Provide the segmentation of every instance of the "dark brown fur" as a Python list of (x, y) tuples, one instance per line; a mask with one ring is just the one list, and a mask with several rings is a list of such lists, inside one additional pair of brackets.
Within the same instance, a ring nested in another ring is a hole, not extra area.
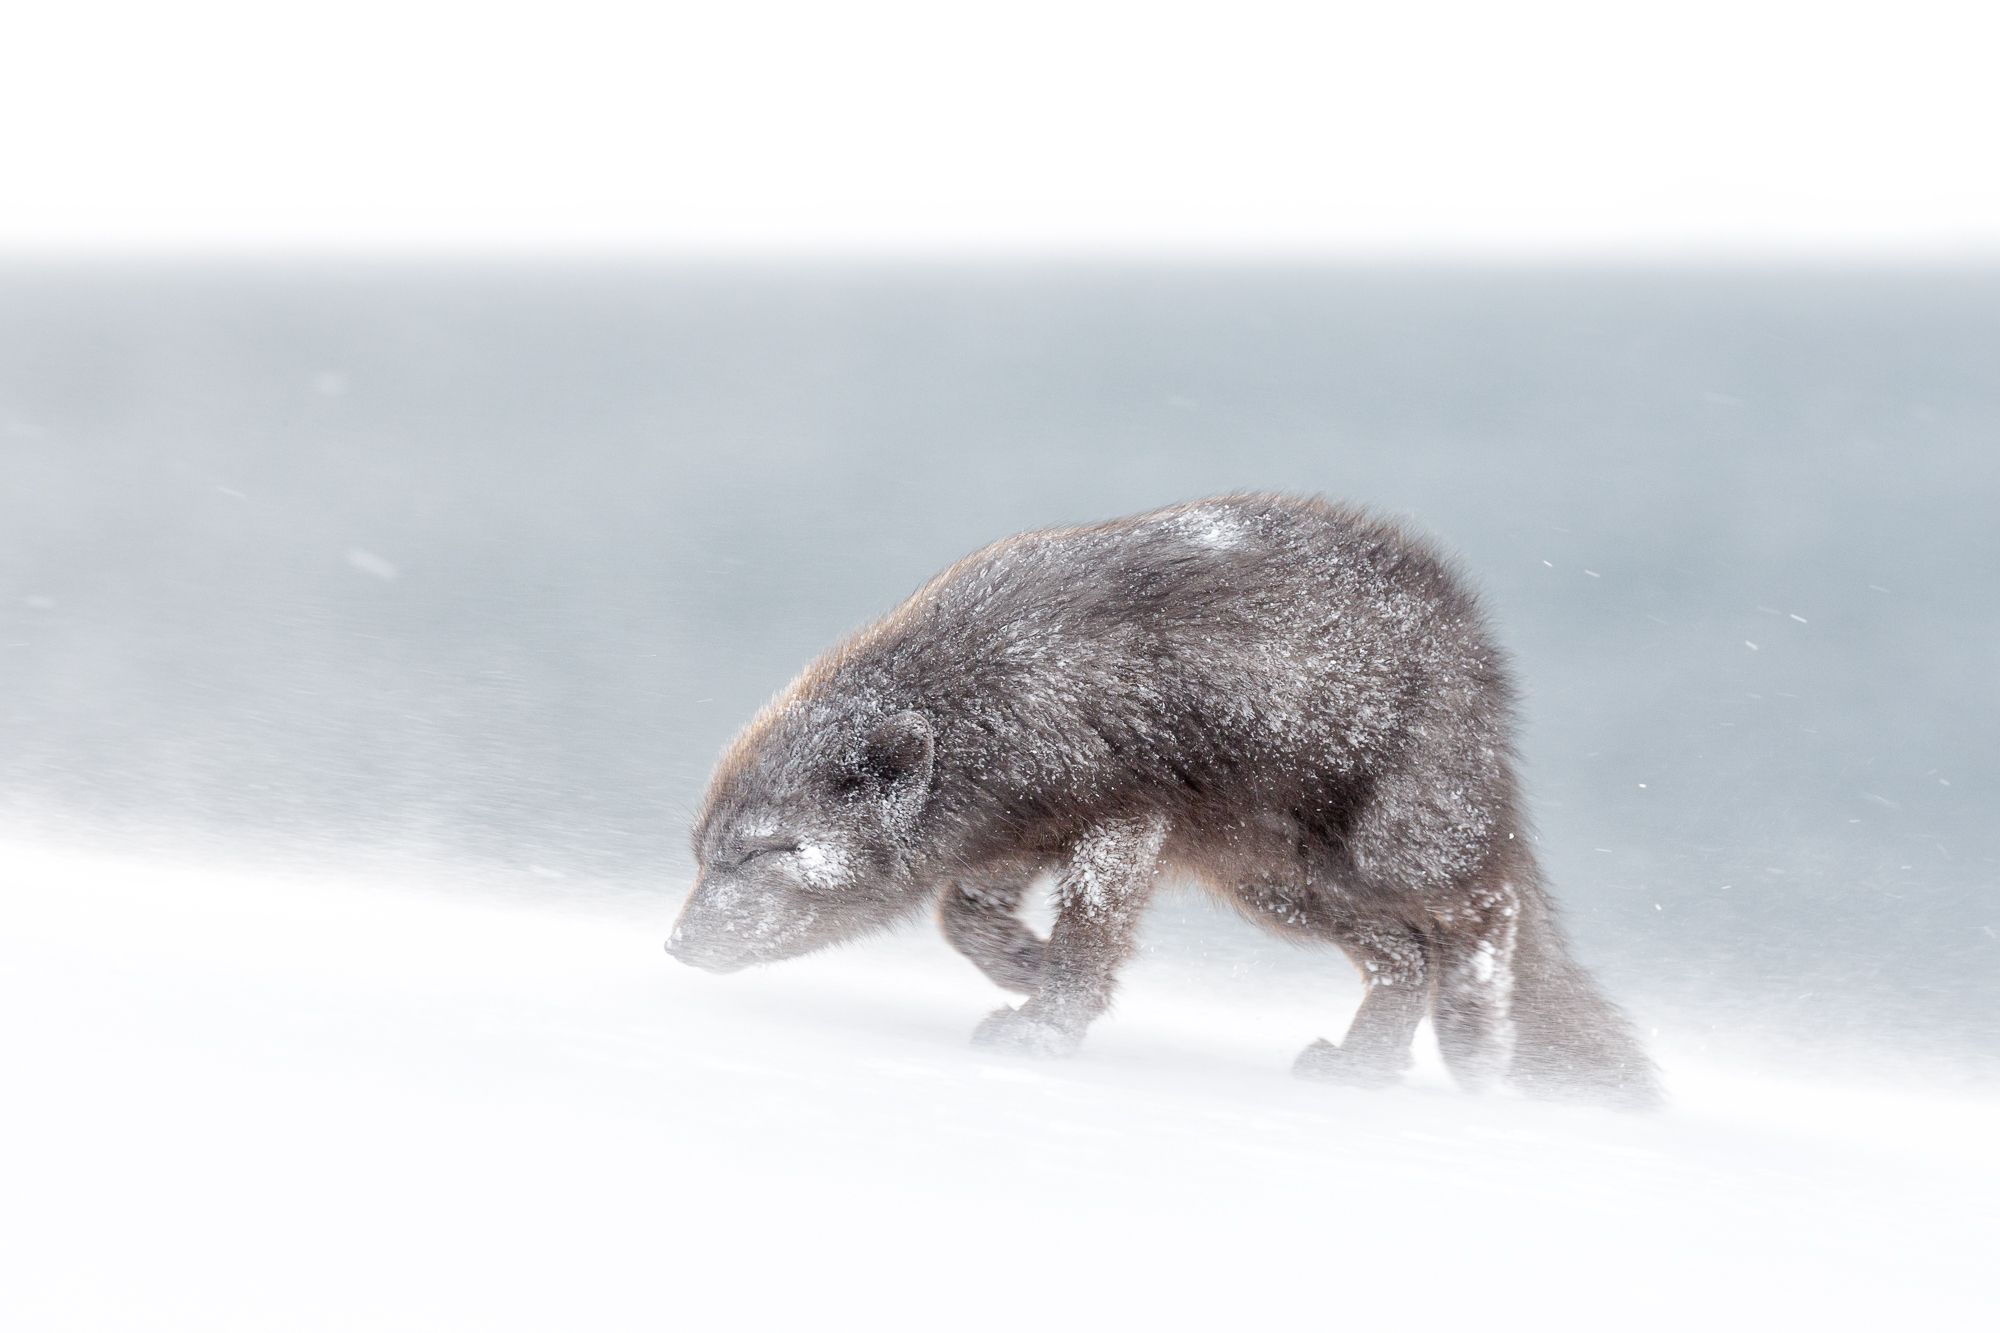
[[(1454, 1076), (1473, 1087), (1506, 1075), (1532, 1091), (1649, 1105), (1659, 1096), (1652, 1067), (1620, 1014), (1569, 957), (1528, 843), (1512, 763), (1512, 687), (1474, 599), (1433, 547), (1387, 520), (1315, 499), (1240, 493), (1094, 525), (1019, 534), (953, 564), (886, 617), (821, 656), (746, 729), (719, 763), (693, 836), (701, 876), (668, 946), (681, 959), (720, 971), (799, 954), (936, 905), (947, 938), (999, 985), (1029, 997), (980, 1025), (978, 1041), (1048, 1054), (1070, 1051), (1106, 1006), (1151, 889), (1164, 874), (1197, 880), (1276, 933), (1338, 945), (1362, 970), (1368, 990), (1342, 1044), (1315, 1042), (1299, 1056), (1297, 1071), (1364, 1085), (1394, 1080), (1427, 1013)], [(1056, 921), (1040, 941), (1015, 916), (1023, 893), (1045, 871), (1056, 875)]]

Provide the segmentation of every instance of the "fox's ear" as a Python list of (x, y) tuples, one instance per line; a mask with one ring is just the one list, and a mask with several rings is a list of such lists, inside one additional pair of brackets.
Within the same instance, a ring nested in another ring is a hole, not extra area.
[(910, 710), (895, 714), (878, 722), (869, 730), (863, 745), (862, 768), (865, 775), (891, 789), (913, 789), (918, 792), (926, 791), (930, 784), (934, 759), (934, 734), (928, 719), (920, 712)]

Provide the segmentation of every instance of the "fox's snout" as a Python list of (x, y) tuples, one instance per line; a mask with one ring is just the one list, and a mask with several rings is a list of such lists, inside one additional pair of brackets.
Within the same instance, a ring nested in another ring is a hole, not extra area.
[(682, 925), (677, 925), (670, 934), (665, 944), (665, 951), (677, 961), (712, 972), (728, 972), (738, 970), (743, 963), (691, 936)]

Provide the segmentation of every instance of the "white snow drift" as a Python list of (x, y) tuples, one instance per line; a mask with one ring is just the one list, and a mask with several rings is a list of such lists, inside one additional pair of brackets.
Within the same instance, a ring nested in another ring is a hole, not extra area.
[(535, 880), (477, 882), (416, 867), (347, 877), (18, 847), (0, 853), (10, 904), (0, 954), (8, 1077), (1, 1323), (20, 1329), (605, 1329), (686, 1327), (1067, 1328), (1106, 1316), (1120, 1327), (1958, 1327), (1992, 1307), (1993, 1106), (1972, 1096), (1787, 1082), (1676, 1058), (1671, 1032), (1661, 1046), (1675, 1108), (1651, 1118), (1456, 1093), (1432, 1061), (1403, 1089), (1369, 1094), (1293, 1082), (1284, 1071), (1300, 1045), (1341, 1028), (1354, 986), (1332, 954), (1323, 994), (1233, 993), (1228, 977), (1162, 958), (1135, 965), (1117, 1011), (1069, 1063), (1026, 1064), (969, 1049), (966, 1034), (1003, 997), (921, 932), (739, 977), (678, 968), (659, 949), (680, 892), (650, 902)]

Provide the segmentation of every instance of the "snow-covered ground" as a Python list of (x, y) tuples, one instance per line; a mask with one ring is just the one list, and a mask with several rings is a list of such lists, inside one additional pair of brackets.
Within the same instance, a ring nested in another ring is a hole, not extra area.
[(7, 1071), (0, 1323), (15, 1329), (553, 1329), (829, 1327), (985, 1329), (1104, 1327), (1962, 1328), (1994, 1326), (2000, 1168), (1992, 1102), (1972, 1094), (1788, 1079), (1690, 1057), (1669, 1030), (1659, 1041), (1675, 1107), (1650, 1118), (1456, 1093), (1429, 1060), (1405, 1088), (1372, 1094), (1296, 1083), (1284, 1072), (1299, 1046), (1340, 1029), (1352, 994), (1335, 958), (1325, 994), (1243, 993), (1171, 959), (1143, 963), (1077, 1060), (1034, 1065), (969, 1049), (966, 1034), (1002, 997), (923, 931), (742, 976), (714, 977), (674, 965), (660, 949), (679, 894), (657, 900), (419, 867), (313, 872), (17, 846), (0, 851), (8, 902), (0, 965)]

